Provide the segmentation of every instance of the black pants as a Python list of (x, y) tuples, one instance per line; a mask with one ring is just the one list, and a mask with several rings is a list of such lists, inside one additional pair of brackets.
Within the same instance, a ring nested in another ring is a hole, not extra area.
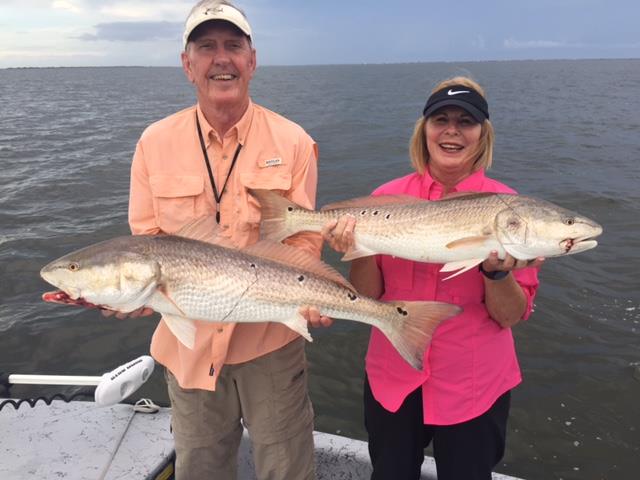
[(369, 452), (373, 468), (371, 480), (419, 480), (424, 456), (424, 449), (433, 441), (433, 450), (437, 468), (438, 480), (491, 480), (491, 473), (504, 454), (506, 435), (506, 427), (510, 406), (510, 391), (503, 394), (485, 414), (468, 421), (448, 426), (424, 425), (423, 419), (422, 389), (418, 388), (407, 397), (398, 411), (394, 413), (387, 411), (373, 396), (367, 379), (365, 377), (364, 398), (365, 424), (369, 438)]

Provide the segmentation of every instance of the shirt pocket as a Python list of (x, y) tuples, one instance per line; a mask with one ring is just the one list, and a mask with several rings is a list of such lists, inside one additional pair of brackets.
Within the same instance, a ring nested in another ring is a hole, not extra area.
[(437, 298), (438, 300), (461, 305), (484, 303), (484, 290), (481, 275), (476, 269), (447, 280), (442, 280), (451, 274), (451, 272), (439, 272), (439, 284)]
[(414, 261), (403, 259), (387, 255), (381, 255), (381, 267), (384, 279), (385, 287), (385, 293), (393, 295), (393, 298), (397, 298), (397, 293), (411, 291), (413, 288), (414, 280)]
[[(273, 167), (256, 171), (242, 172), (240, 178), (241, 184), (247, 189), (265, 189), (274, 191), (283, 194), (291, 189), (292, 183), (292, 176), (290, 171), (280, 171)], [(248, 206), (247, 221), (250, 226), (255, 226), (259, 225), (261, 215), (259, 202), (251, 195), (247, 191), (247, 202)]]
[(204, 192), (204, 177), (200, 175), (154, 175), (149, 177), (153, 197), (156, 220), (161, 230), (167, 233), (174, 233), (187, 223), (196, 217), (196, 198)]

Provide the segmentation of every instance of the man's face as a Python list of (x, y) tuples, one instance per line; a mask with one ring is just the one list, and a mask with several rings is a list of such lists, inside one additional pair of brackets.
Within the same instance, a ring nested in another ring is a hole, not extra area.
[(238, 29), (227, 22), (221, 21), (210, 21), (200, 26), (198, 31), (181, 56), (183, 68), (188, 78), (196, 87), (198, 99), (201, 104), (209, 104), (217, 108), (228, 108), (239, 107), (248, 102), (249, 98), (249, 84), (256, 67), (256, 54), (247, 37)]

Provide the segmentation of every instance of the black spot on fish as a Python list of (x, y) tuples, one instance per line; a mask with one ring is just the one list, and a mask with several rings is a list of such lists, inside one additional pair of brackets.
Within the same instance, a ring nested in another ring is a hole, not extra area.
[(300, 275), (297, 279), (299, 282), (303, 282), (305, 279), (304, 275)]
[(294, 211), (294, 208), (291, 206), (290, 206), (286, 209), (290, 212)]
[(351, 293), (347, 293), (348, 297), (351, 301), (355, 301), (358, 298), (356, 294)]

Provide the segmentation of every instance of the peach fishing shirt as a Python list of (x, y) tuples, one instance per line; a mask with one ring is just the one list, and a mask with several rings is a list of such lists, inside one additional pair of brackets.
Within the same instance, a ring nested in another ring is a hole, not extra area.
[[(129, 222), (133, 234), (172, 234), (195, 218), (215, 214), (216, 204), (199, 139), (195, 119), (197, 110), (217, 190), (221, 191), (239, 143), (242, 147), (220, 202), (222, 232), (239, 248), (255, 243), (259, 237), (260, 208), (256, 200), (247, 192), (247, 188), (273, 189), (305, 208), (315, 209), (317, 178), (317, 145), (301, 127), (279, 115), (251, 102), (243, 117), (221, 139), (207, 122), (199, 106), (193, 106), (154, 123), (144, 131), (137, 145), (131, 168)], [(161, 319), (152, 339), (151, 355), (172, 372), (182, 387), (215, 390), (216, 381), (224, 364), (242, 363), (278, 349), (299, 336), (280, 323), (213, 323), (197, 321), (195, 348), (191, 350), (180, 343)], [(288, 243), (320, 256), (321, 238), (318, 234), (300, 234), (288, 239)]]
[[(435, 300), (460, 305), (464, 310), (461, 314), (446, 320), (439, 325), (426, 352), (423, 371), (417, 371), (404, 361), (383, 334), (376, 328), (372, 329), (366, 360), (366, 371), (374, 397), (389, 411), (394, 412), (398, 410), (406, 397), (418, 387), (422, 388), (425, 424), (448, 425), (470, 420), (486, 412), (498, 397), (521, 382), (521, 374), (516, 355), (511, 329), (502, 327), (490, 317), (484, 302), (484, 280), (477, 268), (445, 281), (441, 280), (449, 273), (439, 273), (442, 264), (420, 263), (380, 254), (376, 259), (384, 280), (383, 300)], [(430, 200), (442, 198), (443, 187), (427, 173), (423, 175), (413, 174), (392, 181), (379, 187), (373, 194), (405, 194)], [(478, 171), (460, 182), (453, 191), (466, 191), (516, 193), (506, 186), (485, 176), (484, 171)], [(527, 297), (527, 306), (523, 319), (528, 318), (532, 310), (534, 297), (538, 286), (537, 268), (525, 268), (512, 272)]]

